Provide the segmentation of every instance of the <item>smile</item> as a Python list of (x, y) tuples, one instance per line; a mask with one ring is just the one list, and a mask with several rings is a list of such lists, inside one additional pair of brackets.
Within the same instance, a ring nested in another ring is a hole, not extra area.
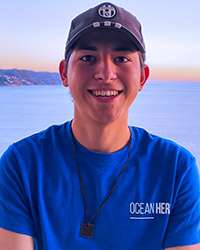
[(114, 90), (88, 90), (90, 94), (91, 94), (96, 97), (115, 97), (122, 93), (124, 91)]

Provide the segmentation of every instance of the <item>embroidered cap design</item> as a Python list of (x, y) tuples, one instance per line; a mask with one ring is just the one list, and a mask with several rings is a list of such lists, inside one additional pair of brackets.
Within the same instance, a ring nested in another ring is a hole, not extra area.
[(141, 27), (140, 23), (134, 15), (121, 7), (120, 7), (108, 2), (100, 4), (85, 11), (77, 16), (72, 20), (69, 32), (65, 49), (65, 58), (68, 59), (71, 54), (72, 49), (75, 44), (82, 36), (87, 34), (90, 35), (91, 30), (98, 28), (98, 31), (101, 32), (101, 30), (109, 29), (116, 30), (120, 31), (123, 36), (126, 35), (126, 39), (132, 42), (137, 49), (142, 52), (142, 56), (145, 61), (145, 46), (142, 34)]
[(101, 17), (108, 18), (112, 18), (116, 15), (116, 11), (115, 7), (110, 4), (103, 4), (103, 5), (99, 7), (98, 12), (98, 13)]

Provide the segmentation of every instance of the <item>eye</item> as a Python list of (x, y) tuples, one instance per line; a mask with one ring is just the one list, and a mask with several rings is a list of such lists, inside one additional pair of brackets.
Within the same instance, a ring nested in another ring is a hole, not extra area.
[(95, 62), (96, 61), (96, 57), (91, 55), (85, 55), (83, 56), (79, 59), (85, 62)]
[(123, 56), (119, 56), (117, 57), (113, 60), (117, 63), (125, 63), (129, 61), (129, 59), (127, 57)]

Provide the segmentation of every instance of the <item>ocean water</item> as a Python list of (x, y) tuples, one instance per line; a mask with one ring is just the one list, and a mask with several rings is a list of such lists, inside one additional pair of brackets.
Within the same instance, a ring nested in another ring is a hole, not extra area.
[[(144, 90), (138, 96), (136, 100), (129, 110), (129, 124), (142, 127), (154, 134), (174, 140), (191, 151), (197, 159), (198, 164), (200, 165), (200, 84), (196, 83), (153, 83), (149, 82)], [(12, 143), (24, 137), (32, 134), (44, 129), (53, 124), (59, 124), (73, 118), (73, 106), (72, 99), (67, 89), (61, 86), (23, 86), (21, 87), (0, 87), (0, 155)]]

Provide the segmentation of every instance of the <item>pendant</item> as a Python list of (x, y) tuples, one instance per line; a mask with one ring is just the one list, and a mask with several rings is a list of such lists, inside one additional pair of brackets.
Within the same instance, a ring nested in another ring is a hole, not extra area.
[(86, 223), (82, 223), (80, 226), (80, 235), (83, 237), (89, 237), (89, 238), (94, 236), (94, 224)]

